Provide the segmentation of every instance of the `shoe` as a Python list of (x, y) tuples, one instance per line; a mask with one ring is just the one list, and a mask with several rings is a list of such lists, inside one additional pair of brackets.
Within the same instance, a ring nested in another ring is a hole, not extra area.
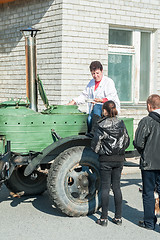
[(118, 219), (114, 218), (113, 217), (112, 222), (118, 225), (122, 225), (122, 219)]
[(98, 224), (102, 226), (107, 226), (108, 222), (108, 220), (106, 219), (103, 220), (99, 219), (95, 222)]
[(138, 226), (146, 229), (149, 230), (154, 230), (154, 228), (150, 228), (146, 226), (144, 221), (139, 221), (138, 225), (140, 225)]

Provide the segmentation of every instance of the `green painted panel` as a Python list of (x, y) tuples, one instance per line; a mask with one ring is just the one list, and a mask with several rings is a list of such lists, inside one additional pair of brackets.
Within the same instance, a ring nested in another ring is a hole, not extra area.
[(49, 109), (45, 109), (44, 111), (41, 112), (44, 114), (70, 114), (68, 113), (73, 114), (81, 114), (79, 113), (84, 114), (82, 113), (78, 110), (78, 106), (76, 105), (52, 105), (47, 108)]
[(129, 147), (125, 150), (128, 151), (133, 151), (134, 150), (133, 141), (134, 134), (132, 133), (134, 132), (133, 129), (133, 120), (135, 119), (131, 118), (121, 118), (124, 122), (128, 132), (130, 139), (130, 143)]
[(52, 135), (51, 130), (54, 129), (57, 134), (62, 138), (74, 135), (82, 134), (86, 133), (87, 129), (87, 119), (88, 115), (83, 113), (63, 114), (43, 114), (35, 112), (29, 109), (28, 108), (24, 115), (24, 109), (19, 108), (13, 111), (13, 108), (7, 109), (9, 108), (4, 109), (0, 108), (0, 135), (6, 135), (6, 140), (11, 140), (11, 150), (16, 152), (25, 153), (29, 151), (41, 151), (56, 140)]
[[(4, 153), (4, 144), (7, 140), (11, 140), (11, 150), (15, 152), (21, 153), (27, 153), (30, 151), (41, 151), (49, 145), (55, 141), (58, 141), (52, 135), (52, 129), (61, 137), (63, 138), (76, 135), (83, 134), (87, 133), (87, 119), (88, 115), (83, 113), (79, 112), (77, 108), (70, 108), (70, 106), (57, 106), (57, 108), (53, 108), (54, 113), (48, 113), (44, 114), (36, 112), (22, 105), (20, 106), (0, 104), (0, 136), (4, 136), (3, 137), (0, 142), (0, 154)], [(133, 140), (133, 118), (123, 118), (124, 121), (131, 139), (131, 144), (127, 150), (130, 151), (134, 149), (132, 144)], [(68, 107), (68, 113), (66, 112)]]

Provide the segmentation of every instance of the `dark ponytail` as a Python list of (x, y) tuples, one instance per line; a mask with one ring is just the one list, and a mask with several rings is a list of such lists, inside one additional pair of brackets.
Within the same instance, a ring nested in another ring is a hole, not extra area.
[(118, 115), (118, 111), (117, 111), (115, 103), (111, 100), (108, 101), (103, 104), (103, 110), (104, 108), (107, 112), (108, 114), (108, 117), (116, 117), (114, 116)]

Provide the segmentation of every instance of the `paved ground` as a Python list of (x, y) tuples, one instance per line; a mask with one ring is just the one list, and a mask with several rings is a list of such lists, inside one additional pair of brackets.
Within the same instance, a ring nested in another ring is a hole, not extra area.
[[(115, 226), (111, 221), (111, 219), (114, 215), (114, 210), (113, 197), (112, 192), (110, 197), (109, 222), (107, 227), (102, 227), (96, 224), (95, 221), (100, 215), (100, 211), (91, 216), (75, 218), (65, 216), (59, 213), (49, 202), (47, 192), (40, 196), (30, 198), (22, 197), (19, 199), (10, 197), (8, 191), (4, 185), (0, 193), (0, 240), (48, 240), (52, 239), (57, 240), (89, 240), (87, 239), (96, 240), (133, 240), (148, 240), (152, 239), (156, 240), (160, 240), (160, 228), (157, 223), (155, 231), (151, 231), (143, 229), (137, 226), (138, 220), (143, 218), (142, 197), (139, 188), (141, 185), (141, 180), (139, 168), (125, 167), (122, 176), (123, 209), (123, 226)], [(158, 218), (158, 222), (160, 222), (160, 218)]]

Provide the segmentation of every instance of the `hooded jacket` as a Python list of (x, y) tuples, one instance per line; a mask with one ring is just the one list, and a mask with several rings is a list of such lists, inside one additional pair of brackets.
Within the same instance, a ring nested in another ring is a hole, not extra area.
[[(94, 136), (91, 142), (91, 147), (94, 151), (100, 155), (105, 155), (105, 157), (108, 156), (107, 160), (124, 160), (125, 149), (129, 146), (130, 141), (128, 133), (124, 123), (123, 120), (120, 120), (116, 117), (111, 118), (109, 117), (105, 117), (98, 121), (98, 126), (94, 134)], [(118, 156), (118, 158), (116, 157), (114, 156)]]
[(135, 139), (133, 143), (136, 149), (137, 149), (141, 156), (140, 161), (140, 168), (143, 170), (160, 170), (160, 115), (158, 112), (154, 111), (149, 113), (149, 115), (145, 117), (139, 122), (138, 127), (135, 134)]

